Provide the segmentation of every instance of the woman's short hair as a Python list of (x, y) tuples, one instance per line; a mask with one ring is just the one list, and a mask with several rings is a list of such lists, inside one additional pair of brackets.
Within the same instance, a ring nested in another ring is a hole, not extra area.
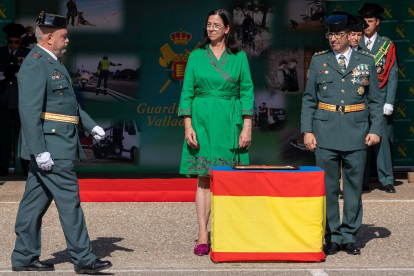
[[(205, 23), (205, 27), (206, 26), (208, 22), (208, 18), (213, 15), (219, 15), (221, 18), (223, 22), (225, 27), (229, 25), (230, 29), (229, 31), (225, 36), (225, 46), (228, 53), (237, 54), (240, 50), (237, 45), (237, 40), (236, 42), (234, 23), (231, 15), (224, 9), (215, 9), (208, 13)], [(205, 49), (205, 48), (211, 41), (209, 37), (208, 38), (207, 30), (208, 29), (204, 28), (204, 40), (200, 46), (201, 49)]]

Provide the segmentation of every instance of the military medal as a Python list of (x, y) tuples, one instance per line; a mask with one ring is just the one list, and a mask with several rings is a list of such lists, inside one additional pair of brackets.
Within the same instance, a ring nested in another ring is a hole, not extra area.
[(51, 76), (53, 81), (54, 79), (55, 81), (56, 76), (54, 75)]
[(358, 95), (362, 96), (364, 93), (364, 87), (362, 86), (360, 86), (357, 91)]
[(59, 75), (56, 75), (56, 79), (59, 79)]
[(328, 74), (330, 72), (327, 70), (325, 70), (325, 74)]
[(327, 65), (327, 63), (323, 63), (323, 67), (326, 67)]
[(321, 70), (320, 69), (319, 74), (323, 74), (323, 70)]
[(325, 86), (323, 86), (323, 89), (326, 90), (328, 88)]

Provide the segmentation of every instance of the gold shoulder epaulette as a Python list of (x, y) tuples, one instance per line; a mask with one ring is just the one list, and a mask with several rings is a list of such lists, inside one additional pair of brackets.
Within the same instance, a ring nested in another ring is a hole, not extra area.
[(314, 56), (323, 54), (328, 52), (328, 50), (323, 50), (325, 51), (318, 52), (314, 54)]

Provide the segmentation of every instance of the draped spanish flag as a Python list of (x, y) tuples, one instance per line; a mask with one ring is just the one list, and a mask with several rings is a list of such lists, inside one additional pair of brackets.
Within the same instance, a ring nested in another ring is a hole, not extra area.
[(212, 167), (210, 171), (211, 195), (211, 246), (210, 255), (212, 260), (216, 262), (245, 261), (297, 261), (304, 262), (324, 260), (323, 243), (325, 228), (326, 208), (324, 178), (324, 173), (319, 167), (302, 167), (298, 170), (279, 171), (260, 171), (234, 170), (230, 167)]

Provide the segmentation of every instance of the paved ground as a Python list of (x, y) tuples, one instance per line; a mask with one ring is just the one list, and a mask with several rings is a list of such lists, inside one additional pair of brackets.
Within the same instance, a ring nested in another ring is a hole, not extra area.
[[(373, 184), (374, 190), (363, 195), (364, 205), (364, 214), (363, 225), (358, 236), (358, 243), (362, 248), (362, 256), (351, 256), (341, 252), (334, 256), (328, 256), (324, 263), (285, 263), (281, 262), (243, 263), (213, 263), (208, 256), (198, 257), (192, 253), (197, 233), (194, 203), (82, 203), (94, 251), (99, 257), (112, 262), (114, 266), (103, 275), (233, 275), (241, 276), (250, 275), (362, 275), (366, 276), (377, 275), (414, 275), (414, 234), (413, 230), (414, 220), (414, 183), (409, 183), (405, 180), (399, 179), (396, 186), (397, 194), (387, 194), (379, 189), (379, 184)], [(21, 177), (10, 176), (0, 179), (0, 212), (2, 216), (0, 226), (0, 275), (20, 275), (11, 271), (10, 256), (14, 243), (15, 236), (13, 229), (19, 201), (24, 191), (24, 182)], [(42, 236), (43, 243), (41, 260), (45, 260), (55, 264), (57, 272), (43, 273), (41, 275), (74, 275), (73, 270), (58, 217), (56, 207), (53, 203), (44, 218)], [(37, 273), (27, 273), (21, 275), (34, 275)]]

